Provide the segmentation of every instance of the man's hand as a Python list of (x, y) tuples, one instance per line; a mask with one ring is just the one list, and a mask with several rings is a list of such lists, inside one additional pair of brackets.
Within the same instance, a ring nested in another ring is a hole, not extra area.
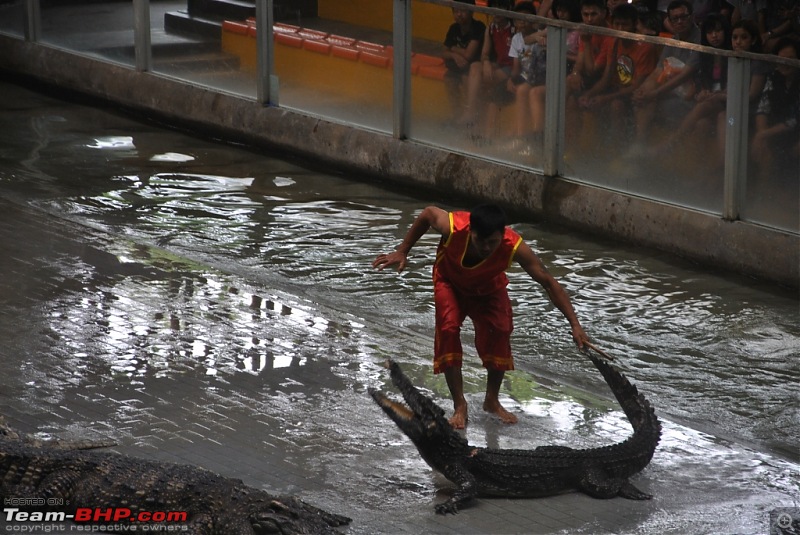
[(580, 351), (586, 349), (586, 342), (590, 342), (588, 337), (580, 325), (572, 327), (572, 336)]
[(398, 265), (397, 271), (400, 272), (405, 268), (407, 261), (407, 255), (399, 251), (395, 251), (391, 253), (379, 255), (372, 263), (373, 268), (377, 268), (378, 270), (382, 270), (386, 267), (396, 264)]

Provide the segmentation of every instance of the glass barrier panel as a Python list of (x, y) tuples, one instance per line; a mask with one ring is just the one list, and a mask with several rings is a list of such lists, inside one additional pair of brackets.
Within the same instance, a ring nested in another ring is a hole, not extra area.
[(24, 37), (25, 13), (25, 4), (24, 0), (6, 0), (0, 2), (0, 33), (8, 34), (18, 37)]
[(41, 0), (40, 8), (41, 14), (41, 42), (49, 44), (72, 51), (127, 65), (134, 65), (134, 22), (132, 2), (115, 0), (88, 2), (83, 2), (72, 0)]
[[(678, 205), (721, 214), (724, 170), (723, 150), (724, 144), (718, 122), (725, 109), (725, 79), (710, 80), (718, 61), (725, 67), (728, 58), (671, 47), (664, 47), (624, 39), (593, 34), (588, 40), (581, 39), (581, 48), (591, 47), (595, 54), (594, 69), (577, 67), (567, 76), (564, 174), (583, 182)], [(706, 87), (701, 87), (697, 82), (700, 70), (707, 73)], [(694, 66), (694, 74), (685, 70)]]
[(152, 61), (152, 71), (231, 93), (253, 98), (257, 97), (256, 67), (255, 2), (193, 2), (189, 0), (150, 0), (150, 10)]
[[(412, 2), (413, 49), (411, 94), (412, 100), (410, 135), (414, 138), (459, 152), (517, 165), (541, 169), (543, 141), (546, 47), (537, 44), (524, 78), (509, 80), (513, 60), (509, 55), (515, 23), (511, 17), (497, 17), (467, 10), (457, 10), (422, 2)], [(477, 40), (479, 45), (471, 61), (462, 61), (449, 53), (446, 49), (469, 47), (469, 42)], [(481, 52), (488, 26), (490, 61), (481, 61)], [(459, 32), (459, 24), (470, 29)], [(534, 25), (526, 22), (526, 27), (533, 31)]]
[[(749, 153), (747, 179), (744, 192), (744, 200), (740, 215), (741, 219), (800, 234), (800, 127), (797, 122), (798, 95), (796, 85), (789, 87), (784, 80), (800, 77), (800, 67), (781, 65), (770, 61), (766, 54), (764, 62), (751, 62), (751, 83), (762, 89), (751, 102), (750, 110)], [(769, 129), (781, 124), (795, 126), (782, 133), (771, 136)]]
[(315, 8), (305, 10), (276, 3), (274, 34), (274, 70), (279, 86), (279, 105), (324, 117), (386, 132), (392, 132), (393, 65), (392, 0), (352, 0), (345, 2), (334, 0), (317, 0)]

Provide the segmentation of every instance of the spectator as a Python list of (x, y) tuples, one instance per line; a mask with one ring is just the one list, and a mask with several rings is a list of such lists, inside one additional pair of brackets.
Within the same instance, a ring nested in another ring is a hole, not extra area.
[[(580, 41), (578, 53), (573, 71), (567, 78), (567, 93), (575, 95), (595, 84), (603, 73), (606, 61), (605, 55), (607, 47), (613, 42), (613, 38), (585, 32), (580, 35)], [(582, 23), (590, 26), (607, 27), (606, 16), (606, 8), (603, 0), (580, 0)]]
[(613, 13), (615, 9), (619, 6), (623, 5), (628, 4), (628, 0), (606, 0), (607, 20), (607, 24), (612, 27), (613, 21)]
[[(659, 37), (669, 37), (672, 35), (664, 31), (663, 20), (664, 19), (663, 15), (656, 11), (640, 11), (637, 22), (636, 32), (640, 34)], [(661, 47), (659, 47), (660, 52)]]
[[(730, 6), (726, 0), (688, 0), (692, 7), (692, 16), (695, 25), (700, 26), (707, 16), (712, 13), (719, 13), (730, 19)], [(670, 20), (668, 16), (664, 20), (664, 26), (668, 32), (678, 33)], [(659, 2), (659, 10), (664, 12), (662, 2)]]
[[(577, 0), (553, 0), (552, 6), (553, 18), (559, 20), (563, 20), (573, 22), (580, 22), (581, 18), (580, 7)], [(569, 30), (567, 33), (566, 42), (567, 50), (566, 54), (567, 60), (567, 71), (571, 73), (577, 60), (580, 44), (580, 32), (577, 30)]]
[[(528, 44), (525, 39), (536, 31), (535, 23), (521, 19), (514, 19), (516, 31), (513, 37), (509, 54), (513, 59), (513, 64), (510, 78), (507, 85), (509, 91), (515, 95), (516, 111), (516, 134), (515, 147), (524, 148), (525, 142), (524, 137), (532, 133), (537, 134), (543, 130), (544, 116), (544, 92), (546, 61), (546, 46), (536, 42)], [(524, 14), (536, 15), (536, 10), (532, 2), (520, 2), (515, 6), (514, 12)]]
[(692, 0), (694, 23), (700, 27), (709, 15), (716, 14), (722, 15), (726, 20), (730, 21), (731, 10), (727, 0)]
[[(695, 106), (683, 119), (679, 127), (671, 132), (663, 142), (649, 151), (654, 155), (670, 152), (678, 142), (696, 138), (691, 137), (692, 131), (710, 130), (717, 122), (717, 115), (725, 110), (727, 99), (727, 73), (728, 57), (705, 53), (700, 57), (696, 80)], [(711, 14), (705, 20), (701, 29), (701, 45), (726, 50), (731, 50), (731, 29), (726, 18), (719, 14)]]
[[(744, 19), (734, 24), (732, 28), (732, 50), (737, 51), (743, 51), (757, 53), (762, 53), (762, 48), (759, 31), (755, 21)], [(756, 109), (762, 91), (764, 87), (769, 68), (769, 64), (763, 61), (750, 61), (750, 80), (748, 96), (750, 110), (748, 115), (751, 126), (755, 124)], [(717, 139), (718, 161), (721, 165), (724, 162), (727, 117), (725, 110), (721, 110), (717, 117)]]
[[(659, 57), (657, 48), (651, 44), (623, 38), (616, 38), (607, 57), (607, 61), (603, 76), (599, 82), (580, 97), (579, 104), (583, 109), (597, 111), (610, 107), (611, 111), (610, 118), (611, 132), (620, 135), (625, 133), (626, 126), (625, 121), (633, 115), (631, 98), (633, 93), (655, 68)], [(612, 25), (615, 30), (634, 33), (638, 19), (638, 10), (631, 4), (622, 4), (612, 12)]]
[(757, 24), (761, 29), (761, 33), (765, 33), (765, 16), (767, 5), (767, 0), (726, 0), (733, 10), (731, 16), (731, 20), (732, 24), (736, 24), (741, 20), (750, 20)]
[(764, 51), (768, 53), (775, 53), (778, 40), (782, 37), (791, 37), (796, 41), (800, 36), (797, 32), (799, 31), (797, 19), (800, 15), (800, 5), (798, 5), (798, 0), (775, 0), (772, 2), (768, 2), (768, 6), (765, 12), (765, 25), (762, 40)]
[[(771, 174), (777, 170), (775, 164), (780, 155), (791, 157), (791, 169), (797, 170), (800, 153), (800, 127), (800, 70), (796, 67), (777, 64), (772, 72), (768, 75), (758, 103), (755, 120), (755, 135), (751, 146), (752, 158), (758, 166), (758, 177), (762, 180), (768, 180)], [(797, 42), (784, 37), (775, 44), (775, 53), (778, 57), (797, 59), (799, 46)]]
[[(588, 32), (581, 32), (578, 53), (572, 72), (567, 77), (565, 86), (566, 108), (566, 133), (568, 138), (574, 138), (580, 130), (580, 113), (578, 103), (578, 99), (582, 93), (595, 85), (601, 77), (605, 69), (607, 50), (613, 42), (613, 38)], [(606, 5), (604, 0), (580, 0), (582, 22), (588, 26), (607, 27), (606, 14)]]
[[(506, 98), (506, 83), (511, 73), (513, 61), (509, 54), (514, 28), (509, 17), (495, 15), (485, 32), (481, 54), (481, 60), (471, 64), (467, 87), (467, 106), (458, 124), (473, 126), (479, 120), (482, 99), (487, 103), (485, 129), (486, 136), (490, 136), (494, 129), (494, 125), (499, 107)], [(491, 0), (487, 6), (507, 10), (511, 9), (511, 0)]]
[(640, 14), (651, 12), (657, 12), (658, 0), (632, 0), (632, 4), (636, 7)]
[[(445, 76), (445, 82), (451, 103), (452, 117), (457, 120), (463, 113), (464, 100), (461, 94), (471, 68), (471, 64), (479, 59), (486, 28), (485, 24), (474, 19), (472, 11), (456, 8), (452, 8), (454, 22), (449, 28), (444, 41), (444, 50), (442, 55), (447, 69)], [(467, 1), (466, 3), (474, 4), (474, 1)]]
[[(634, 93), (633, 98), (636, 127), (636, 141), (629, 152), (629, 156), (645, 155), (645, 144), (649, 142), (651, 125), (660, 109), (663, 117), (682, 117), (692, 108), (694, 93), (694, 85), (692, 80), (698, 68), (699, 53), (682, 48), (667, 46), (662, 51), (658, 66)], [(668, 7), (668, 16), (674, 28), (679, 31), (672, 38), (681, 41), (699, 44), (701, 39), (700, 30), (692, 21), (692, 4), (686, 0), (673, 0)]]

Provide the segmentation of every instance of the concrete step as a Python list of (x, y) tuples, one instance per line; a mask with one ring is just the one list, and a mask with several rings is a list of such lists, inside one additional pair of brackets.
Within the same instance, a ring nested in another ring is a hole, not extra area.
[(164, 28), (168, 32), (190, 35), (194, 35), (217, 40), (221, 40), (221, 27), (222, 19), (218, 20), (202, 17), (192, 16), (187, 12), (182, 10), (167, 12), (164, 17)]
[(243, 0), (188, 0), (187, 7), (188, 14), (193, 17), (198, 17), (211, 20), (244, 20), (255, 15), (255, 2)]

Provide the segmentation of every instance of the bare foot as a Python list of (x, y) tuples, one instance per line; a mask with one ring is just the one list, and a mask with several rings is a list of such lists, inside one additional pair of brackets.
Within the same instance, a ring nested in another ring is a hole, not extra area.
[(453, 415), (449, 420), (450, 425), (455, 429), (465, 429), (467, 423), (468, 417), (467, 406), (463, 405), (455, 408)]
[(514, 424), (518, 422), (517, 416), (509, 412), (498, 402), (492, 403), (485, 401), (483, 407), (484, 411), (494, 414), (499, 417), (502, 422), (506, 424)]

